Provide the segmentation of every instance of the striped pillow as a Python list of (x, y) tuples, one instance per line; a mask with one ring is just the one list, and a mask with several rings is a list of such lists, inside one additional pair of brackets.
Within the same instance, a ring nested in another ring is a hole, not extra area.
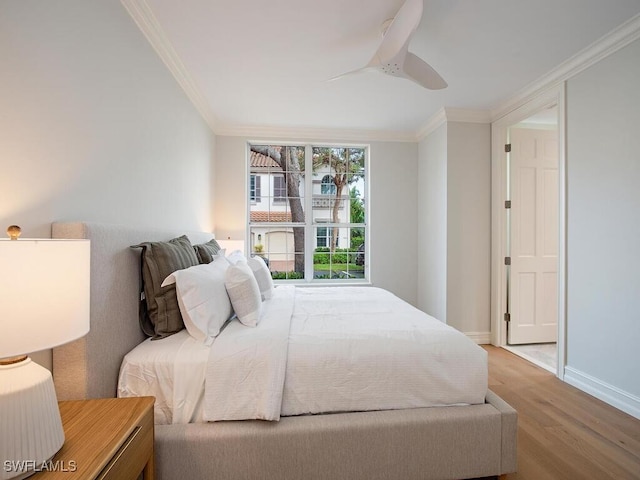
[(140, 316), (140, 324), (144, 333), (154, 339), (164, 338), (183, 329), (184, 325), (177, 300), (175, 284), (162, 287), (162, 282), (173, 272), (200, 264), (188, 237), (184, 235), (166, 242), (145, 242), (131, 247), (134, 248), (142, 248), (141, 259), (141, 269), (144, 297), (141, 301)]
[(211, 239), (211, 240), (204, 244), (198, 244), (193, 247), (200, 264), (207, 264), (212, 262), (215, 255), (219, 252), (221, 248), (215, 239)]

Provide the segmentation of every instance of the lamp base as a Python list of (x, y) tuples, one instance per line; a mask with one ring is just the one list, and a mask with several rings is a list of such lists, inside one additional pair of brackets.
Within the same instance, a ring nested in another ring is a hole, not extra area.
[(0, 480), (17, 480), (26, 478), (41, 469), (43, 463), (51, 459), (60, 449), (64, 442), (64, 434), (52, 377), (50, 372), (27, 357), (22, 361), (6, 364), (0, 363), (0, 423), (3, 427), (0, 433), (0, 458), (4, 460), (0, 468)]

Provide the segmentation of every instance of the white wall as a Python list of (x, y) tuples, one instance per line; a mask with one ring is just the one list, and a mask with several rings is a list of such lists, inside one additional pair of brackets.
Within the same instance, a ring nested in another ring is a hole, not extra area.
[(443, 322), (447, 322), (447, 124), (446, 122), (419, 143), (418, 192), (418, 307)]
[[(211, 175), (214, 136), (135, 25), (118, 0), (87, 1), (83, 0), (7, 0), (0, 3), (0, 57), (2, 61), (0, 83), (0, 232), (12, 223), (23, 226), (24, 237), (50, 237), (50, 222), (58, 220), (78, 220), (211, 231), (213, 225)], [(34, 357), (46, 366), (50, 365), (49, 352)]]
[[(416, 304), (417, 261), (417, 144), (397, 142), (362, 142), (370, 145), (370, 156), (369, 187), (371, 194), (370, 202), (371, 278), (373, 284), (389, 290), (412, 304)], [(246, 227), (247, 198), (246, 159), (246, 146), (249, 139), (244, 137), (216, 136), (215, 190), (216, 194), (215, 200), (216, 236), (221, 239), (244, 239)], [(340, 143), (340, 139), (311, 139), (308, 143)]]
[(387, 289), (411, 304), (417, 305), (417, 282), (418, 216), (417, 193), (418, 147), (417, 143), (384, 142), (371, 142), (370, 189), (371, 256), (372, 280), (374, 285)]
[(214, 137), (204, 122), (118, 0), (87, 1), (79, 0), (42, 1), (38, 0), (13, 0), (0, 3), (0, 56), (2, 63), (0, 100), (0, 226), (15, 223), (23, 226), (24, 236), (50, 237), (50, 223), (55, 220), (84, 220), (148, 226), (211, 230), (213, 223), (211, 208), (211, 171)]
[(478, 334), (487, 341), (490, 330), (490, 261), (491, 239), (491, 145), (490, 124), (449, 122), (447, 128), (447, 276), (447, 323), (468, 334)]
[(214, 189), (215, 193), (214, 206), (214, 215), (216, 220), (215, 229), (216, 238), (223, 239), (244, 240), (246, 235), (248, 184), (247, 174), (248, 170), (247, 159), (247, 139), (243, 137), (216, 136), (216, 149), (214, 169), (215, 175)]
[(579, 386), (598, 395), (611, 395), (614, 403), (622, 401), (635, 406), (635, 416), (640, 415), (640, 302), (640, 89), (640, 41), (636, 41), (571, 79), (567, 82), (567, 243), (567, 382), (585, 382)]
[(490, 125), (478, 123), (446, 122), (421, 141), (419, 146), (418, 243), (419, 253), (418, 304), (421, 309), (479, 341), (488, 342), (490, 329), (490, 216), (491, 175), (490, 162)]

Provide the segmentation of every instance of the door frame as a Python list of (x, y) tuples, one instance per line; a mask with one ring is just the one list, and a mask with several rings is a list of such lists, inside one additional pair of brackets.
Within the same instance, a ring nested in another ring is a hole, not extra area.
[(491, 344), (502, 347), (507, 344), (506, 327), (504, 316), (506, 309), (506, 295), (507, 279), (504, 261), (507, 250), (506, 211), (505, 206), (507, 184), (507, 157), (504, 146), (507, 142), (509, 128), (535, 114), (548, 108), (557, 107), (558, 123), (558, 181), (559, 185), (558, 266), (558, 326), (557, 349), (557, 377), (563, 380), (566, 361), (566, 191), (566, 124), (565, 83), (561, 82), (506, 114), (492, 123), (492, 160), (492, 179), (491, 212), (492, 223), (491, 236)]

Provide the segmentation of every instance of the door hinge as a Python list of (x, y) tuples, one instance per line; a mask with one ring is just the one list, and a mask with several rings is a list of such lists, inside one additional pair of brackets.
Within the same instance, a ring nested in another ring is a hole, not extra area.
[(507, 153), (511, 152), (511, 144), (505, 144), (505, 153)]
[(510, 313), (505, 313), (504, 316), (504, 321), (506, 322), (510, 322)]
[(504, 261), (505, 265), (509, 266), (510, 264), (511, 266), (511, 257), (505, 257)]
[(511, 207), (511, 200), (505, 200), (505, 209), (510, 209)]

